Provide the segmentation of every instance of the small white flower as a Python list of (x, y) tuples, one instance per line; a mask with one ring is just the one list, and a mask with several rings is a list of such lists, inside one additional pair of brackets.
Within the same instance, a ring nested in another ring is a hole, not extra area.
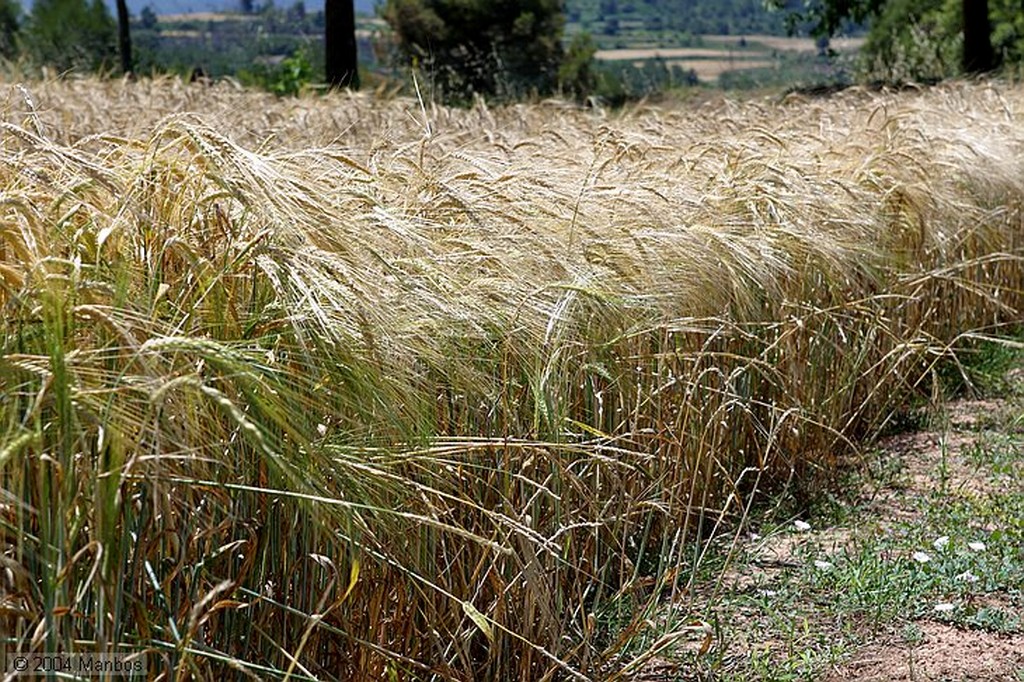
[(923, 552), (919, 551), (912, 554), (912, 559), (917, 562), (923, 564), (927, 563), (931, 561), (931, 557), (927, 554)]
[(834, 564), (830, 562), (821, 560), (814, 560), (814, 566), (820, 570), (824, 571), (828, 571), (834, 568)]
[(977, 541), (968, 543), (968, 547), (972, 550), (976, 552), (981, 552), (986, 549), (986, 545), (984, 542)]
[(940, 603), (935, 605), (934, 606), (934, 610), (941, 613), (949, 613), (956, 609), (956, 605), (952, 603)]
[(938, 551), (942, 550), (949, 544), (950, 540), (949, 536), (941, 536), (933, 542), (933, 547)]
[(801, 520), (794, 521), (794, 525), (797, 530), (801, 532), (806, 532), (811, 530), (811, 525)]
[(979, 581), (979, 577), (969, 571), (966, 571), (962, 573), (955, 576), (954, 580), (958, 581), (971, 583), (975, 583)]

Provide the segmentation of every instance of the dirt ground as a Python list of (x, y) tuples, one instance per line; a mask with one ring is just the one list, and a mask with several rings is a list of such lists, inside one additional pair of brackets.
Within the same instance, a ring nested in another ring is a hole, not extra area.
[(1024, 636), (1019, 634), (1007, 636), (973, 630), (960, 629), (950, 625), (926, 621), (919, 623), (922, 638), (916, 644), (896, 643), (873, 645), (861, 650), (838, 671), (825, 678), (825, 682), (853, 681), (865, 682), (1016, 682), (1018, 671), (1024, 668)]
[[(944, 428), (903, 434), (882, 442), (880, 459), (898, 464), (899, 475), (894, 481), (882, 484), (875, 483), (861, 493), (868, 502), (864, 511), (884, 525), (886, 521), (912, 523), (922, 515), (920, 500), (941, 490), (944, 495), (986, 498), (990, 494), (1006, 492), (1008, 485), (1019, 491), (1024, 484), (1024, 462), (1016, 457), (1008, 476), (986, 476), (976, 457), (970, 455), (991, 424), (1020, 421), (1024, 407), (1020, 400), (963, 400), (946, 405)], [(820, 678), (824, 682), (1024, 682), (1024, 633), (1002, 634), (959, 627), (925, 618), (908, 624), (917, 635), (910, 639), (898, 632), (881, 635), (855, 651), (849, 659)], [(784, 566), (793, 566), (805, 534), (790, 533), (759, 540), (752, 554), (753, 561), (733, 568), (722, 576), (727, 590), (742, 591), (777, 578)], [(851, 528), (839, 527), (813, 529), (814, 536), (827, 553), (847, 545), (853, 533)], [(990, 606), (1012, 608), (1009, 604), (994, 603)], [(1013, 429), (1024, 429), (1024, 422)]]
[[(1024, 682), (1024, 633), (1008, 635), (967, 629), (927, 620), (914, 623), (920, 634), (912, 644), (894, 636), (891, 641), (879, 641), (860, 650), (844, 665), (824, 678), (825, 682), (855, 680), (866, 682)], [(914, 500), (934, 492), (942, 485), (949, 494), (986, 495), (1005, 485), (1024, 486), (1024, 471), (1018, 466), (1015, 475), (997, 480), (978, 475), (978, 465), (970, 460), (968, 453), (981, 434), (986, 421), (1008, 410), (1019, 409), (1001, 400), (963, 400), (947, 406), (948, 430), (944, 432), (926, 431), (897, 436), (882, 445), (886, 453), (901, 460), (905, 472), (900, 489), (884, 488), (875, 492), (869, 509), (883, 518), (910, 520), (920, 511)]]

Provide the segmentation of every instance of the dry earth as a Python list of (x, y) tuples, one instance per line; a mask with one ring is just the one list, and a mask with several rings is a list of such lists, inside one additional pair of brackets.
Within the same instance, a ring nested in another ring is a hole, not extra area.
[(669, 60), (665, 62), (670, 66), (678, 66), (685, 69), (693, 69), (699, 79), (703, 81), (711, 81), (718, 78), (723, 73), (740, 70), (769, 68), (775, 65), (772, 61), (748, 59), (744, 60), (723, 59), (715, 60), (707, 59), (694, 61), (676, 60)]
[[(1024, 476), (1024, 470), (1018, 457), (1012, 475), (995, 478), (979, 474), (979, 466), (968, 454), (985, 434), (985, 427), (1013, 410), (1020, 415), (1020, 405), (1010, 400), (964, 400), (947, 405), (948, 430), (920, 432), (898, 436), (883, 444), (887, 456), (898, 459), (904, 470), (900, 487), (885, 487), (877, 491), (868, 512), (890, 520), (912, 520), (922, 512), (915, 501), (941, 489), (952, 495), (982, 496), (1004, 491), (1007, 486), (1021, 487)], [(857, 680), (868, 682), (898, 681), (929, 682), (1009, 682), (1024, 679), (1024, 634), (1005, 635), (963, 628), (924, 619), (915, 623), (921, 634), (913, 644), (893, 638), (876, 642), (860, 650), (842, 667), (825, 678), (826, 682)]]
[[(700, 80), (713, 81), (726, 72), (748, 69), (761, 69), (777, 65), (771, 52), (814, 53), (818, 49), (813, 39), (758, 35), (744, 36), (748, 46), (740, 48), (738, 36), (708, 35), (702, 37), (710, 47), (682, 47), (678, 48), (649, 46), (598, 50), (595, 54), (596, 59), (607, 61), (632, 61), (636, 67), (642, 66), (646, 60), (663, 59), (669, 65), (694, 70)], [(842, 53), (853, 54), (864, 44), (864, 38), (836, 38), (832, 44), (832, 48)]]
[(595, 56), (598, 60), (615, 61), (630, 61), (638, 68), (643, 66), (647, 59), (663, 59), (667, 65), (693, 70), (701, 81), (713, 81), (726, 72), (748, 69), (770, 68), (776, 64), (766, 57), (768, 53), (762, 52), (727, 51), (719, 49), (701, 48), (622, 48), (616, 49), (597, 50)]
[[(869, 512), (891, 520), (913, 520), (921, 511), (914, 501), (942, 489), (955, 496), (983, 496), (1004, 491), (1009, 486), (1020, 488), (1024, 479), (1024, 470), (1018, 457), (1012, 475), (995, 478), (979, 475), (979, 465), (970, 458), (969, 452), (984, 435), (987, 424), (1015, 408), (1011, 400), (956, 401), (946, 408), (949, 430), (944, 433), (933, 431), (898, 436), (883, 444), (887, 453), (901, 462), (904, 473), (901, 487), (878, 490), (869, 508)], [(1012, 682), (1024, 678), (1024, 633), (1007, 635), (958, 627), (925, 619), (914, 623), (921, 634), (913, 644), (896, 638), (880, 641), (860, 650), (841, 668), (825, 678), (826, 682), (857, 680), (868, 682), (898, 681), (917, 682)]]
[[(684, 60), (715, 59), (719, 60), (729, 57), (731, 51), (708, 48), (687, 48), (623, 48), (598, 50), (595, 54), (595, 58), (599, 60), (627, 60), (668, 59)], [(738, 51), (733, 55), (736, 61), (744, 59), (746, 54)], [(762, 56), (759, 54), (752, 54), (753, 57)]]
[[(770, 49), (782, 51), (813, 52), (818, 50), (815, 39), (804, 37), (793, 37), (762, 35), (757, 34), (753, 35), (743, 36), (749, 45), (762, 45)], [(865, 37), (839, 37), (831, 39), (830, 48), (843, 53), (851, 53), (860, 49), (865, 44)], [(708, 43), (722, 43), (728, 45), (736, 45), (740, 37), (727, 35), (705, 35), (701, 38)]]
[(1019, 673), (1024, 667), (1024, 635), (1005, 636), (973, 630), (967, 630), (936, 622), (923, 622), (919, 624), (922, 635), (920, 641), (912, 645), (901, 643), (878, 644), (863, 649), (838, 671), (825, 678), (827, 682), (854, 680), (865, 682), (1012, 682), (1020, 679)]
[[(868, 484), (861, 493), (863, 513), (878, 521), (880, 527), (923, 521), (924, 500), (938, 492), (944, 495), (983, 499), (993, 494), (1020, 491), (1024, 477), (1024, 458), (1011, 457), (1002, 476), (987, 475), (975, 453), (980, 442), (1002, 430), (1020, 430), (1024, 404), (1020, 397), (1024, 384), (1019, 373), (1013, 380), (1017, 397), (997, 400), (961, 400), (946, 405), (941, 428), (898, 435), (882, 443), (880, 459), (899, 473), (893, 480)], [(917, 633), (911, 642), (893, 628), (874, 636), (835, 669), (823, 675), (823, 682), (863, 681), (868, 682), (1024, 682), (1024, 633), (1002, 634), (967, 628), (923, 618), (906, 626)], [(723, 589), (730, 593), (748, 592), (782, 579), (785, 570), (807, 560), (800, 557), (800, 547), (813, 539), (827, 560), (852, 544), (856, 529), (841, 526), (784, 533), (745, 541), (748, 560), (723, 573)], [(743, 626), (744, 614), (740, 612), (733, 623), (742, 651), (770, 650), (785, 646), (783, 642), (757, 641), (756, 628)], [(999, 593), (980, 596), (987, 603), (974, 605), (997, 607), (1024, 619), (1024, 612)], [(978, 532), (994, 530), (979, 525)]]

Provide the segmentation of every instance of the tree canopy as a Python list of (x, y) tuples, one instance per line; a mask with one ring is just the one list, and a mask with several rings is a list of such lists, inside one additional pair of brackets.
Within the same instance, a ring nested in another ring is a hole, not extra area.
[(25, 28), (25, 39), (30, 53), (39, 63), (50, 65), (62, 71), (76, 69), (94, 70), (114, 64), (117, 57), (117, 25), (102, 0), (35, 0)]
[[(910, 78), (951, 76), (953, 60), (959, 62), (959, 70), (965, 73), (983, 73), (994, 69), (1000, 60), (993, 43), (995, 38), (993, 28), (1000, 25), (999, 17), (1010, 18), (1001, 25), (1018, 26), (1022, 8), (1018, 0), (882, 0), (823, 0), (808, 5), (807, 9), (791, 14), (793, 21), (809, 21), (817, 35), (833, 35), (848, 21), (863, 22), (871, 18), (872, 26), (867, 52), (879, 66), (893, 75), (906, 73)], [(785, 0), (768, 0), (771, 5), (781, 9), (787, 4)], [(1006, 40), (1005, 32), (998, 39)]]
[(325, 69), (327, 82), (331, 87), (358, 89), (360, 82), (358, 70), (358, 59), (355, 32), (355, 23), (354, 4), (352, 0), (325, 0)]
[(517, 97), (533, 92), (544, 94), (556, 90), (563, 51), (561, 42), (564, 23), (561, 0), (387, 0), (382, 14), (396, 33), (400, 53), (405, 60), (415, 63), (436, 89), (449, 98), (468, 98), (475, 94), (504, 97)]
[(15, 0), (0, 0), (0, 57), (9, 58), (15, 57), (18, 51), (17, 36), (20, 26), (20, 7)]

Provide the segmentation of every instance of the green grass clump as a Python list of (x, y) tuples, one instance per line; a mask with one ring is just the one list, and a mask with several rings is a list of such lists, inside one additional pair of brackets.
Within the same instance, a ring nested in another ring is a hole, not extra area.
[(1019, 317), (1021, 285), (1022, 92), (994, 85), (956, 85), (910, 96), (851, 93), (825, 103), (727, 104), (695, 112), (636, 109), (612, 119), (551, 104), (454, 110), (353, 96), (290, 100), (166, 81), (118, 84), (67, 80), (5, 91), (0, 138), (0, 539), (5, 570), (0, 629), (15, 650), (146, 650), (153, 666), (205, 680), (244, 670), (257, 677), (523, 679), (604, 674), (630, 665), (601, 621), (610, 603), (635, 606), (631, 631), (658, 599), (682, 592), (705, 555), (687, 540), (715, 535), (746, 516), (761, 489), (826, 473), (855, 440), (875, 434), (967, 331), (989, 334)]

